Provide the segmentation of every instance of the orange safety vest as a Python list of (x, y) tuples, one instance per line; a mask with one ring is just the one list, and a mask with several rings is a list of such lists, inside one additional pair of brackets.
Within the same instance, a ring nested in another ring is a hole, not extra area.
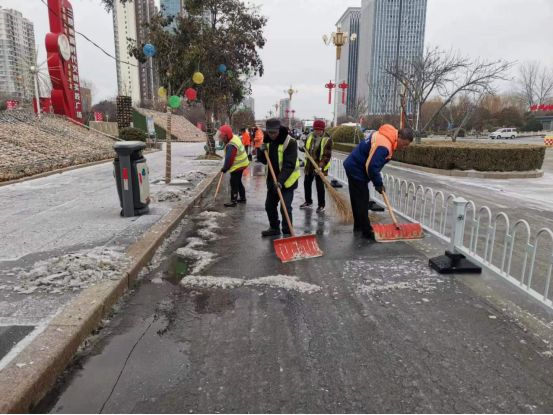
[(242, 144), (246, 146), (249, 146), (251, 142), (251, 140), (250, 136), (248, 132), (244, 132), (242, 135)]
[(260, 148), (263, 142), (264, 136), (263, 137), (263, 133), (261, 130), (257, 130), (255, 134), (254, 142), (255, 148)]

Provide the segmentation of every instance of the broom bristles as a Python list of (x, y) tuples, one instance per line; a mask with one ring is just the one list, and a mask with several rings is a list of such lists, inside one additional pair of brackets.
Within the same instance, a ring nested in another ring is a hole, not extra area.
[(349, 202), (346, 197), (341, 194), (335, 189), (331, 185), (325, 177), (321, 176), (323, 182), (327, 188), (334, 208), (338, 215), (339, 221), (343, 223), (350, 224), (354, 222), (353, 213)]

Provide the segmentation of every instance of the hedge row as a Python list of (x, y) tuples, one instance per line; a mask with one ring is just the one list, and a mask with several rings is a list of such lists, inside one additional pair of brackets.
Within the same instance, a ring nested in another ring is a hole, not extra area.
[(532, 145), (516, 144), (453, 143), (431, 142), (427, 142), (418, 145), (414, 144), (403, 150), (394, 152), (393, 161), (433, 168), (449, 170), (457, 169), (462, 170), (491, 171), (527, 171), (541, 169), (545, 155), (545, 147)]
[[(412, 144), (407, 149), (395, 152), (392, 159), (399, 162), (433, 168), (448, 170), (458, 169), (463, 170), (490, 171), (529, 171), (541, 169), (545, 155), (545, 147), (541, 146), (518, 144), (510, 144), (458, 143), (426, 142), (418, 145)], [(342, 143), (335, 143), (333, 148), (338, 151), (350, 153), (357, 145)]]
[(363, 133), (359, 127), (357, 134), (357, 138), (355, 139), (355, 134), (356, 128), (349, 126), (341, 126), (337, 127), (332, 127), (327, 129), (327, 131), (331, 136), (335, 143), (354, 143), (354, 138), (355, 142), (359, 142), (359, 140), (363, 138)]

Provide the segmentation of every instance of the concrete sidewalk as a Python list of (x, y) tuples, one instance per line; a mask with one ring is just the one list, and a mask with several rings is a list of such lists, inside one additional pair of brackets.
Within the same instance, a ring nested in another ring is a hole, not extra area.
[[(265, 187), (263, 175), (245, 178), (248, 203), (233, 209), (223, 209), (221, 199), (213, 209), (209, 202), (183, 223), (183, 233), (167, 250), (168, 259), (155, 269), (127, 299), (116, 316), (59, 382), (57, 387), (35, 410), (39, 412), (66, 413), (99, 412), (116, 413), (218, 413), (350, 413), (477, 412), (528, 413), (553, 411), (552, 363), (548, 346), (454, 278), (438, 275), (429, 269), (426, 258), (409, 244), (403, 242), (384, 244), (372, 243), (353, 235), (351, 227), (337, 224), (331, 208), (322, 214), (297, 208), (303, 201), (303, 190), (297, 190), (294, 205), (294, 223), (297, 234), (315, 233), (325, 256), (284, 264), (276, 256), (271, 239), (261, 238), (260, 231), (268, 226), (264, 209)], [(263, 174), (259, 164), (252, 171)]]
[[(196, 160), (197, 156), (204, 153), (203, 143), (177, 143), (173, 145), (172, 171), (175, 185), (164, 185), (165, 163), (165, 151), (146, 154), (150, 171), (152, 200), (150, 213), (140, 217), (122, 218), (113, 174), (113, 165), (109, 162), (7, 186), (0, 187), (0, 228), (2, 232), (0, 243), (0, 369), (4, 367), (45, 325), (85, 288), (93, 284), (95, 278), (107, 278), (120, 271), (126, 263), (122, 253), (175, 206), (175, 200), (194, 197), (197, 184), (220, 163)], [(41, 272), (46, 280), (61, 267), (78, 267), (82, 278), (66, 277), (67, 283), (56, 286), (45, 281), (38, 286), (29, 281)]]

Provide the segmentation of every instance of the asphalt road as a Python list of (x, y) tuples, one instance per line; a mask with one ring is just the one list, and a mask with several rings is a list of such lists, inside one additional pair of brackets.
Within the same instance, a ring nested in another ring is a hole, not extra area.
[[(167, 258), (130, 293), (106, 326), (58, 382), (58, 386), (34, 411), (39, 412), (66, 413), (167, 413), (199, 412), (204, 413), (341, 413), (484, 412), (525, 413), (553, 411), (552, 363), (547, 346), (453, 278), (437, 275), (427, 267), (427, 259), (410, 245), (402, 242), (384, 244), (372, 243), (354, 236), (350, 226), (338, 225), (330, 208), (321, 216), (311, 210), (299, 211), (303, 191), (298, 191), (294, 202), (297, 233), (315, 233), (325, 256), (284, 264), (276, 257), (271, 239), (262, 239), (259, 232), (268, 226), (264, 209), (265, 186), (262, 175), (244, 179), (249, 202), (231, 210), (223, 208), (221, 199), (212, 207), (209, 200), (185, 221), (182, 234), (168, 249)], [(178, 282), (199, 266), (196, 280), (220, 284), (223, 277), (240, 278), (225, 288), (185, 286)], [(283, 275), (297, 277), (294, 284), (276, 283), (280, 288), (253, 284), (256, 278)], [(182, 246), (205, 252), (197, 257), (212, 263), (184, 260), (173, 252)], [(186, 238), (193, 237), (196, 244), (210, 235), (206, 230), (221, 236), (203, 246), (192, 248)], [(211, 210), (227, 214), (210, 220), (209, 227), (200, 216)]]

